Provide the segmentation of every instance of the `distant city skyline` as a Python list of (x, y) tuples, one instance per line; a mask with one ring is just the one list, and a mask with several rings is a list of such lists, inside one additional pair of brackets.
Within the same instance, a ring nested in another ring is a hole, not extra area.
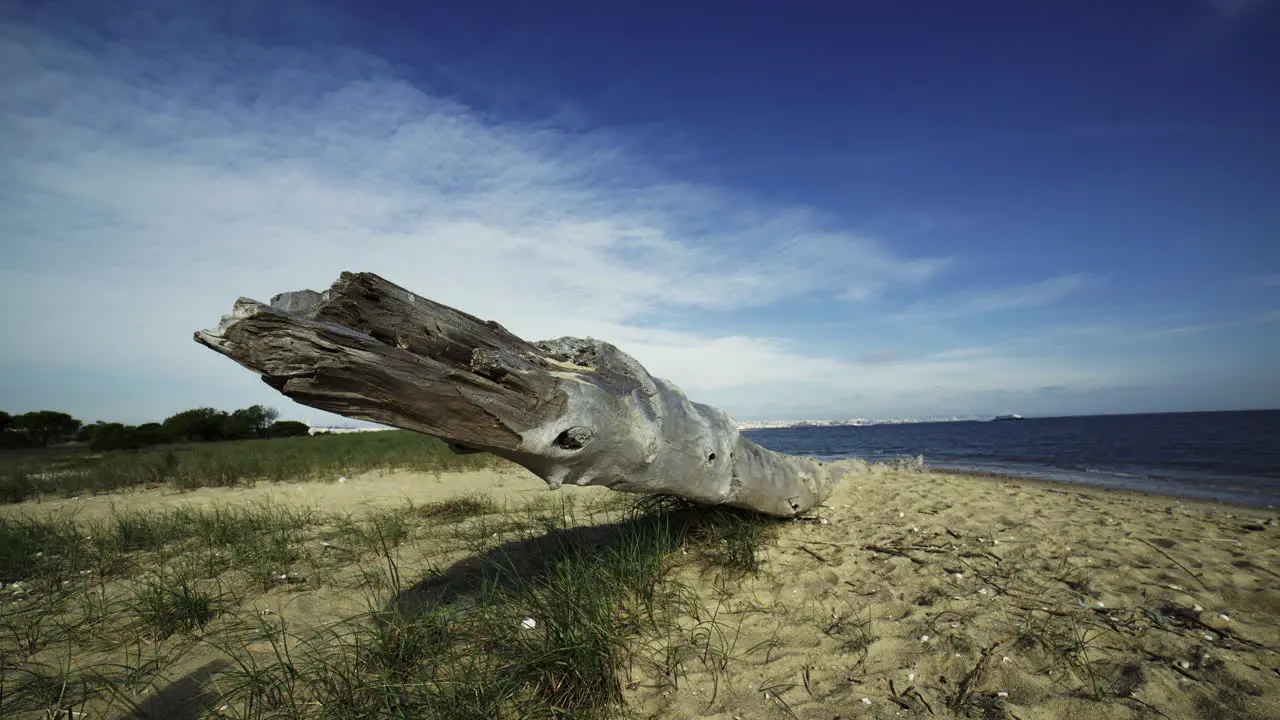
[(333, 415), (292, 404), (241, 367), (193, 343), (191, 332), (216, 325), (238, 297), (326, 287), (344, 270), (368, 271), (535, 340), (570, 335), (609, 340), (695, 399), (745, 420), (862, 417), (1073, 415), (1280, 407), (1280, 37), (1280, 7), (1268, 0), (1041, 4), (1016, 2), (678, 5), (603, 3), (588, 11), (562, 3), (346, 3), (294, 0), (277, 3), (16, 2), (0, 8), (0, 152), (0, 231), (7, 260), (0, 274), (0, 407), (12, 413), (58, 408), (83, 419), (145, 423), (190, 407), (274, 406), (288, 419), (334, 424)]

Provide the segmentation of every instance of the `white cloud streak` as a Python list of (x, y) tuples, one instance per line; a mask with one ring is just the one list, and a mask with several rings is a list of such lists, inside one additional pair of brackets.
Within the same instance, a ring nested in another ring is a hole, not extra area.
[(1280, 273), (1272, 273), (1263, 275), (1251, 276), (1242, 280), (1241, 284), (1246, 287), (1257, 288), (1280, 288)]
[(994, 290), (973, 291), (941, 297), (912, 305), (895, 314), (898, 319), (905, 322), (938, 322), (967, 317), (1040, 308), (1047, 306), (1069, 297), (1100, 281), (1098, 278), (1083, 274), (1066, 274), (1026, 284), (1005, 286)]
[[(191, 331), (213, 325), (240, 294), (263, 299), (278, 291), (325, 287), (342, 269), (367, 270), (533, 338), (588, 334), (614, 342), (694, 395), (747, 417), (823, 406), (829, 415), (946, 411), (986, 392), (1028, 392), (1048, 384), (1096, 388), (1138, 377), (1143, 368), (1055, 357), (1001, 356), (967, 347), (918, 358), (886, 351), (858, 361), (812, 355), (799, 337), (755, 337), (685, 322), (680, 332), (652, 324), (661, 314), (745, 311), (803, 298), (866, 305), (892, 291), (925, 288), (950, 266), (948, 257), (913, 257), (839, 224), (812, 208), (771, 204), (721, 188), (668, 177), (628, 150), (624, 131), (570, 132), (539, 124), (501, 122), (409, 84), (376, 57), (349, 51), (267, 47), (183, 29), (151, 18), (146, 43), (110, 41), (81, 28), (0, 23), (0, 123), (0, 224), (8, 261), (0, 276), (0, 303), (25, 310), (0, 315), (1, 366), (78, 377), (99, 390), (74, 396), (69, 411), (136, 422), (195, 405), (285, 404), (241, 369), (192, 343)], [(1046, 305), (1085, 287), (1087, 277), (1074, 275), (914, 307), (914, 315), (936, 319)], [(320, 418), (324, 415), (290, 407), (289, 417)], [(16, 379), (5, 390), (31, 391)], [(61, 403), (56, 385), (47, 404)]]
[(1235, 320), (1200, 323), (1167, 328), (1144, 333), (1138, 336), (1141, 340), (1157, 340), (1194, 335), (1228, 329), (1265, 325), (1280, 322), (1280, 310), (1273, 310), (1252, 317)]
[[(75, 372), (181, 376), (196, 373), (249, 376), (190, 342), (190, 331), (214, 324), (236, 297), (327, 285), (343, 269), (372, 270), (425, 295), (499, 321), (529, 338), (589, 333), (616, 341), (691, 389), (785, 379), (796, 362), (780, 362), (776, 343), (692, 333), (674, 344), (636, 324), (656, 313), (736, 310), (809, 295), (865, 301), (892, 287), (924, 284), (944, 269), (945, 259), (904, 257), (883, 243), (835, 225), (812, 208), (771, 205), (718, 188), (666, 177), (628, 152), (617, 131), (570, 132), (532, 124), (498, 122), (414, 87), (376, 58), (349, 51), (314, 53), (204, 35), (182, 42), (182, 30), (152, 22), (164, 40), (154, 47), (185, 46), (181, 53), (106, 40), (86, 32), (11, 23), (0, 26), (0, 144), (7, 158), (0, 180), (0, 230), (11, 244), (0, 300), (33, 308), (0, 320), (7, 362), (37, 365), (56, 357)], [(761, 352), (750, 369), (697, 373), (698, 365), (720, 366), (744, 352)], [(176, 410), (194, 400), (172, 397), (161, 402)]]
[(1237, 20), (1268, 9), (1271, 4), (1271, 0), (1206, 0), (1206, 3), (1211, 11), (1220, 17), (1227, 20)]

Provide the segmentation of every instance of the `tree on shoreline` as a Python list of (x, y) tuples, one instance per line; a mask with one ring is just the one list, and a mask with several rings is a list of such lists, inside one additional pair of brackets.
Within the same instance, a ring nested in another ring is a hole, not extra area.
[(42, 410), (25, 413), (11, 418), (6, 429), (20, 433), (30, 446), (45, 447), (56, 440), (74, 437), (82, 422), (63, 412), (48, 410)]
[(75, 440), (86, 443), (94, 451), (129, 450), (177, 442), (206, 442), (309, 435), (309, 425), (294, 421), (278, 421), (279, 411), (262, 405), (255, 405), (228, 413), (214, 408), (196, 408), (179, 412), (160, 422), (145, 423), (137, 426), (103, 421), (85, 424), (66, 413), (48, 410), (37, 411), (15, 415), (0, 410), (0, 448), (22, 448), (45, 447), (55, 442)]

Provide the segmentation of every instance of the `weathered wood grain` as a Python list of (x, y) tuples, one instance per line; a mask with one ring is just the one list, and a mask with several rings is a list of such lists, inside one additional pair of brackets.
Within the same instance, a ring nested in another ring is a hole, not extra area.
[(217, 329), (195, 332), (195, 340), (259, 374), (269, 385), (297, 402), (345, 416), (417, 431), (445, 439), (460, 450), (488, 451), (521, 464), (558, 489), (562, 484), (601, 485), (625, 492), (671, 494), (706, 503), (739, 506), (778, 516), (792, 516), (823, 502), (837, 479), (822, 462), (769, 451), (741, 436), (732, 420), (720, 410), (688, 400), (674, 384), (651, 376), (638, 362), (609, 343), (571, 337), (531, 344), (499, 326), (422, 297), (370, 273), (344, 273), (327, 292), (299, 291), (278, 295), (268, 304), (241, 298)]

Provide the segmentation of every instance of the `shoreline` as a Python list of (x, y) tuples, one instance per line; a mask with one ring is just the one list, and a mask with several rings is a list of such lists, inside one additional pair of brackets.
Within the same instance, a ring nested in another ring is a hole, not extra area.
[[(1260, 508), (988, 473), (913, 471), (850, 462), (850, 472), (823, 505), (808, 517), (776, 521), (755, 551), (760, 567), (754, 574), (721, 576), (693, 562), (696, 553), (671, 552), (669, 572), (696, 594), (704, 615), (686, 619), (722, 635), (727, 648), (737, 648), (722, 666), (686, 656), (678, 684), (650, 675), (644, 664), (618, 670), (630, 714), (658, 718), (704, 717), (719, 720), (784, 717), (783, 704), (798, 717), (894, 718), (929, 707), (975, 717), (1140, 720), (1152, 707), (1168, 718), (1224, 717), (1250, 720), (1280, 716), (1280, 515)], [(0, 518), (111, 520), (115, 512), (146, 513), (189, 507), (313, 507), (322, 525), (339, 516), (401, 518), (409, 524), (405, 544), (394, 552), (395, 566), (408, 584), (445, 574), (464, 578), (478, 546), (456, 543), (462, 528), (515, 554), (537, 546), (546, 527), (534, 524), (527, 535), (503, 536), (502, 523), (520, 517), (608, 529), (618, 521), (588, 512), (575, 521), (568, 509), (624, 495), (604, 488), (567, 486), (555, 492), (523, 468), (504, 468), (442, 473), (366, 473), (341, 482), (277, 483), (177, 492), (170, 488), (5, 505)], [(303, 581), (256, 590), (245, 607), (305, 633), (360, 614), (363, 572), (350, 567), (325, 573), (294, 564)], [(451, 527), (403, 508), (481, 494), (496, 500), (490, 515)], [(224, 656), (201, 634), (182, 641), (184, 661), (153, 681), (163, 695), (196, 666)], [(320, 540), (337, 531), (326, 526), (303, 538), (304, 546), (327, 558)]]
[(1117, 487), (1064, 480), (1059, 480), (1016, 473), (1012, 471), (1007, 473), (987, 470), (953, 468), (928, 466), (926, 461), (926, 466), (935, 474), (955, 475), (988, 480), (1023, 483), (1035, 486), (1041, 486), (1051, 491), (1078, 491), (1091, 494), (1101, 493), (1123, 495), (1154, 501), (1169, 501), (1177, 503), (1241, 509), (1265, 513), (1276, 513), (1280, 506), (1256, 504), (1227, 498), (1192, 496), (1126, 487)]
[[(552, 492), (542, 480), (523, 468), (513, 464), (484, 469), (430, 473), (405, 470), (374, 470), (338, 480), (259, 481), (247, 486), (207, 487), (186, 490), (165, 486), (136, 486), (117, 491), (75, 496), (44, 496), (13, 503), (0, 503), (0, 517), (22, 514), (21, 509), (36, 510), (35, 515), (92, 515), (107, 511), (149, 510), (184, 504), (207, 506), (222, 502), (297, 505), (350, 505), (352, 510), (391, 506), (405, 502), (422, 503), (445, 499), (459, 483), (477, 493), (499, 498), (524, 499)], [(830, 467), (845, 463), (862, 463), (866, 468), (854, 467), (843, 482), (855, 482), (860, 475), (895, 473), (911, 476), (962, 477), (996, 485), (1033, 487), (1052, 493), (1090, 497), (1126, 497), (1164, 505), (1240, 510), (1256, 514), (1276, 516), (1280, 508), (1220, 498), (1188, 496), (1141, 489), (1072, 482), (1010, 472), (930, 466), (927, 461), (922, 471), (902, 471), (880, 463), (869, 463), (860, 457), (821, 460)], [(614, 492), (602, 487), (565, 486), (573, 494)], [(815, 509), (820, 514), (825, 504)], [(838, 486), (833, 497), (842, 491)]]

